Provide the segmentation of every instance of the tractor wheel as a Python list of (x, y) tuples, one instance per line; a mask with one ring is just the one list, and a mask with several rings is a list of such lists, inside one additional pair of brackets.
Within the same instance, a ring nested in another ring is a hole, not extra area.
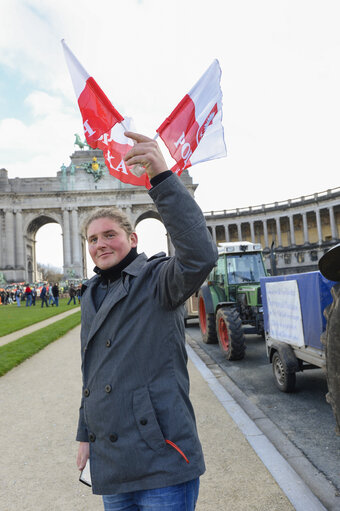
[(272, 362), (272, 366), (275, 383), (279, 390), (283, 392), (291, 392), (294, 390), (296, 381), (296, 376), (295, 372), (291, 373), (288, 370), (288, 368), (284, 360), (277, 351), (273, 354)]
[(199, 321), (203, 342), (207, 344), (212, 344), (217, 343), (217, 340), (215, 324), (215, 318), (213, 313), (207, 313), (206, 310), (205, 299), (204, 301), (203, 293), (200, 291), (198, 295), (198, 303)]
[(331, 404), (336, 422), (336, 434), (340, 436), (340, 284), (336, 284), (331, 290), (333, 298), (333, 302), (325, 309), (324, 314), (327, 320), (326, 331), (321, 335), (321, 340), (325, 346), (326, 368), (326, 373), (328, 388), (328, 393), (326, 397), (327, 401)]
[(242, 323), (238, 311), (233, 308), (221, 307), (223, 308), (218, 309), (216, 316), (216, 325), (217, 335), (220, 347), (225, 354), (228, 360), (239, 360), (244, 358), (245, 352), (245, 337), (242, 328)]

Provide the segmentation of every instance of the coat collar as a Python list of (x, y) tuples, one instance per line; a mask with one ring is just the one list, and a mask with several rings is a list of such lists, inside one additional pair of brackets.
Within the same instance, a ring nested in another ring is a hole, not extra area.
[(83, 295), (82, 303), (84, 312), (83, 319), (83, 327), (88, 334), (87, 336), (87, 343), (94, 336), (106, 318), (110, 310), (123, 298), (128, 294), (130, 286), (130, 280), (128, 276), (132, 276), (137, 277), (147, 261), (147, 256), (143, 253), (138, 255), (136, 259), (122, 271), (122, 278), (115, 289), (115, 291), (112, 295), (108, 294), (103, 303), (98, 311), (96, 311), (92, 292), (94, 287), (100, 283), (100, 276), (96, 275), (83, 284), (87, 292)]

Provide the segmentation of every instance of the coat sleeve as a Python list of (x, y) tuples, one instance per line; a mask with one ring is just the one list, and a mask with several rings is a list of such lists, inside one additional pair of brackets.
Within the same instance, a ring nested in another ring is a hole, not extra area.
[(85, 398), (82, 398), (80, 407), (79, 412), (78, 428), (77, 431), (76, 440), (82, 442), (87, 442), (89, 441), (88, 436), (88, 432), (87, 427), (85, 422), (83, 404), (83, 399)]
[(177, 176), (173, 174), (149, 191), (150, 196), (154, 201), (175, 248), (175, 256), (164, 262), (160, 272), (157, 292), (163, 306), (171, 309), (177, 307), (181, 304), (199, 288), (215, 264), (218, 256), (217, 248), (207, 228), (204, 216), (201, 210), (186, 188)]

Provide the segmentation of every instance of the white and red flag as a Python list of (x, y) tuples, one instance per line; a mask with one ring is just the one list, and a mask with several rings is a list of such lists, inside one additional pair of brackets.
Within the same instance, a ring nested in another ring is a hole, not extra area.
[(120, 114), (113, 106), (105, 94), (94, 79), (88, 73), (77, 59), (63, 39), (62, 43), (65, 57), (71, 77), (80, 110), (82, 116), (85, 135), (87, 142), (93, 149), (97, 148), (97, 140), (104, 134), (109, 132), (114, 125), (123, 121), (124, 119)]
[(171, 155), (177, 162), (171, 170), (179, 175), (185, 169), (197, 163), (223, 157), (227, 155), (222, 122), (222, 93), (220, 85), (221, 69), (218, 61), (216, 58), (200, 79), (156, 131), (160, 136), (168, 148)]
[(97, 147), (103, 151), (105, 162), (110, 174), (125, 183), (128, 183), (137, 186), (144, 186), (148, 189), (151, 187), (149, 179), (146, 172), (139, 176), (135, 175), (135, 173), (131, 172), (131, 167), (127, 166), (124, 161), (124, 157), (134, 144), (133, 140), (124, 135), (124, 131), (135, 131), (132, 120), (131, 118), (125, 117), (124, 122), (124, 126), (120, 123), (115, 124), (112, 128), (109, 133), (105, 133), (97, 142)]

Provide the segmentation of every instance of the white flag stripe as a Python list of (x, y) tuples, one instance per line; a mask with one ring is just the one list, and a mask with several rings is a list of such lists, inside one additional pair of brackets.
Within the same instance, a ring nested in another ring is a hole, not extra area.
[(217, 103), (218, 111), (213, 120), (212, 124), (209, 125), (190, 159), (192, 165), (212, 159), (225, 157), (227, 153), (224, 137), (224, 131), (222, 123), (222, 93), (220, 85), (221, 69), (218, 60), (215, 59), (205, 73), (190, 91), (189, 94), (195, 105), (196, 120), (200, 128), (206, 120), (213, 106)]
[(123, 145), (125, 144), (129, 145), (133, 148), (134, 143), (132, 139), (125, 136), (124, 131), (136, 131), (135, 128), (133, 119), (125, 116), (124, 121), (124, 126), (120, 123), (116, 123), (111, 129), (110, 134), (106, 134), (101, 136), (99, 140), (103, 141), (103, 143), (113, 140), (118, 143)]
[(215, 59), (205, 73), (189, 92), (189, 95), (195, 104), (196, 120), (200, 126), (204, 121), (215, 103), (217, 103), (219, 111), (222, 107), (222, 94), (220, 84), (221, 71), (218, 60)]
[(63, 39), (62, 42), (65, 58), (68, 66), (72, 81), (76, 96), (78, 98), (84, 89), (86, 85), (86, 81), (90, 76), (88, 73), (75, 56)]
[(213, 124), (209, 126), (193, 154), (190, 160), (193, 165), (197, 163), (207, 161), (211, 159), (216, 159), (224, 157), (227, 155), (226, 147), (224, 139), (224, 131), (223, 127), (221, 123), (222, 117), (222, 113), (220, 110), (215, 117)]

